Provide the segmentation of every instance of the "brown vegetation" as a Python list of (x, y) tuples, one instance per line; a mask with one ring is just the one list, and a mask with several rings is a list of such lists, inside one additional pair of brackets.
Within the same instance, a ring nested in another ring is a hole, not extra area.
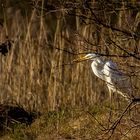
[[(33, 126), (33, 129), (41, 129), (43, 134), (41, 135), (47, 134), (46, 139), (51, 132), (48, 127), (50, 125), (51, 130), (56, 132), (53, 137), (57, 137), (58, 133), (62, 135), (67, 139), (66, 137), (86, 139), (88, 138), (97, 139), (108, 138), (109, 134), (115, 138), (119, 134), (118, 138), (122, 137), (131, 139), (134, 139), (139, 131), (139, 106), (135, 104), (128, 114), (128, 109), (118, 126), (114, 135), (109, 129), (111, 125), (121, 114), (128, 104), (125, 100), (117, 95), (114, 96), (113, 103), (109, 105), (108, 95), (108, 91), (104, 82), (94, 76), (88, 62), (74, 63), (73, 60), (79, 56), (91, 52), (95, 52), (101, 55), (106, 59), (111, 59), (116, 62), (121, 70), (122, 70), (132, 78), (132, 84), (136, 97), (139, 97), (139, 87), (140, 47), (140, 6), (139, 2), (131, 0), (131, 2), (124, 1), (116, 2), (109, 2), (100, 0), (96, 2), (92, 0), (90, 2), (82, 1), (46, 1), (42, 0), (34, 1), (24, 1), (22, 2), (17, 0), (16, 3), (13, 1), (2, 2), (1, 8), (0, 33), (0, 41), (1, 43), (5, 42), (7, 38), (13, 42), (8, 54), (5, 56), (0, 55), (0, 103), (3, 104), (7, 103), (14, 104), (18, 104), (28, 111), (46, 112), (51, 111), (57, 113), (57, 115), (52, 116), (50, 124), (49, 121), (50, 117), (45, 117), (47, 125), (40, 123), (36, 126)], [(61, 120), (59, 114), (66, 111), (70, 110), (70, 115), (68, 116), (64, 113), (64, 118)], [(34, 133), (37, 135), (41, 133), (34, 130), (26, 130), (30, 135)], [(97, 108), (99, 114), (94, 116), (94, 112)], [(105, 126), (106, 130), (99, 129), (103, 126)], [(79, 110), (74, 110), (78, 107)], [(44, 128), (39, 125), (44, 125)], [(131, 129), (135, 130), (136, 134)], [(83, 137), (79, 137), (83, 134)], [(63, 120), (64, 124), (61, 122)]]

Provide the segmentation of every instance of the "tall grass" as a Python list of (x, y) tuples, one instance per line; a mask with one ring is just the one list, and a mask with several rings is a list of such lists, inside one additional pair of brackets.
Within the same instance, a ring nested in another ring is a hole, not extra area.
[[(92, 52), (115, 54), (120, 55), (125, 53), (107, 42), (111, 39), (130, 52), (134, 52), (139, 43), (140, 42), (133, 39), (128, 39), (122, 34), (95, 24), (89, 24), (91, 21), (87, 19), (87, 25), (82, 23), (80, 17), (72, 17), (66, 14), (64, 10), (59, 10), (55, 13), (46, 13), (43, 10), (44, 1), (42, 0), (42, 9), (38, 15), (38, 9), (32, 8), (30, 16), (26, 15), (22, 16), (20, 9), (8, 8), (4, 10), (4, 26), (1, 32), (1, 42), (5, 40), (6, 35), (14, 41), (12, 49), (6, 57), (0, 55), (0, 70), (1, 68), (0, 77), (0, 102), (3, 103), (5, 102), (18, 104), (29, 110), (36, 110), (40, 111), (49, 110), (53, 110), (62, 107), (79, 106), (83, 107), (90, 106), (108, 99), (107, 89), (103, 81), (100, 80), (93, 75), (90, 66), (90, 62), (72, 63), (73, 59), (77, 57), (71, 53), (80, 53)], [(131, 32), (135, 32), (139, 24), (139, 10), (133, 17), (133, 11), (125, 10), (125, 6), (120, 7), (120, 12), (103, 14), (102, 20), (113, 25), (113, 26), (128, 30)], [(133, 58), (127, 59), (117, 57), (112, 59), (121, 67), (119, 68), (126, 70), (126, 73), (134, 71), (137, 69), (131, 69), (127, 65), (134, 64), (139, 62)], [(80, 9), (75, 12), (78, 14), (83, 14)], [(139, 80), (134, 81), (139, 87)], [(92, 15), (89, 11), (87, 17), (91, 17)], [(69, 24), (69, 20), (73, 20), (73, 24)]]

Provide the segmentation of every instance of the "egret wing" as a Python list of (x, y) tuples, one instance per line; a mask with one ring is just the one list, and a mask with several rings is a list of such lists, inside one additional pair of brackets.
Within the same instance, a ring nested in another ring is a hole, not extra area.
[(127, 93), (128, 94), (124, 96), (130, 96), (131, 93), (132, 95), (132, 90), (131, 81), (130, 77), (120, 71), (117, 66), (116, 63), (111, 62), (113, 61), (107, 61), (104, 66), (104, 69), (103, 70), (106, 81), (108, 88), (109, 88), (115, 92), (115, 91), (119, 92), (124, 95), (125, 94)]

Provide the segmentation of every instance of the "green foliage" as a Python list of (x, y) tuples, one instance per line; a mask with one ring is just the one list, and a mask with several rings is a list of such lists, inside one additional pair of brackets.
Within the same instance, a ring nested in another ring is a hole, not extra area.
[(11, 137), (11, 138), (19, 140), (25, 140), (26, 136), (25, 133), (26, 125), (22, 124), (18, 124), (14, 125), (13, 129), (10, 135)]

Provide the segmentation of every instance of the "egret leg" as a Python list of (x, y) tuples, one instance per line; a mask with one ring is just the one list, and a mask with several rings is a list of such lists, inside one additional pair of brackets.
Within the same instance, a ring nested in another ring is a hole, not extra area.
[(109, 97), (110, 103), (111, 105), (113, 101), (111, 100), (113, 100), (112, 97), (112, 91), (109, 87)]
[(127, 96), (121, 92), (119, 91), (118, 93), (125, 98), (126, 101), (130, 101), (131, 99)]

